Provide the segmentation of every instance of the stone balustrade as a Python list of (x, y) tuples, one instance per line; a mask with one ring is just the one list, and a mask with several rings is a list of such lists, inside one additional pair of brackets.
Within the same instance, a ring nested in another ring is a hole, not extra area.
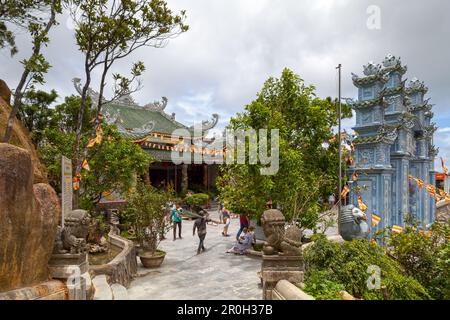
[(272, 292), (272, 300), (315, 300), (313, 297), (307, 294), (301, 289), (290, 282), (286, 280), (279, 280)]
[(112, 233), (109, 233), (108, 240), (110, 245), (118, 247), (123, 250), (112, 260), (109, 263), (101, 265), (95, 265), (89, 266), (89, 269), (92, 274), (96, 276), (101, 275), (107, 275), (111, 284), (118, 283), (125, 287), (128, 287), (132, 279), (137, 273), (137, 269), (136, 250), (133, 242)]

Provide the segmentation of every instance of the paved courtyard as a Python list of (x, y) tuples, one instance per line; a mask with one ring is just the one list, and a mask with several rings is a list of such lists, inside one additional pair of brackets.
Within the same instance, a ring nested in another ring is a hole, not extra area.
[[(153, 299), (171, 300), (182, 299), (198, 299), (203, 300), (210, 299), (227, 300), (262, 299), (262, 291), (257, 273), (261, 267), (261, 259), (249, 256), (224, 253), (227, 249), (231, 248), (235, 241), (235, 235), (239, 228), (239, 219), (232, 219), (229, 231), (231, 237), (223, 237), (221, 233), (223, 225), (214, 226), (208, 225), (207, 234), (205, 242), (206, 251), (200, 255), (196, 254), (198, 243), (198, 235), (192, 236), (193, 221), (183, 221), (183, 240), (172, 241), (172, 229), (167, 235), (167, 239), (161, 242), (160, 248), (168, 253), (160, 269), (144, 269), (138, 259), (139, 272), (142, 276), (136, 278), (131, 284), (128, 290), (129, 298), (138, 300)], [(211, 211), (211, 217), (217, 220), (217, 211)]]

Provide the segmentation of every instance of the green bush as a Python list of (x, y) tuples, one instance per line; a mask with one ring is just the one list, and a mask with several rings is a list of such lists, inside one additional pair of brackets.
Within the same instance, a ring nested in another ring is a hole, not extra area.
[[(386, 255), (383, 248), (375, 244), (363, 239), (340, 243), (333, 243), (322, 236), (317, 238), (313, 244), (305, 250), (304, 256), (306, 268), (306, 283), (310, 283), (309, 290), (316, 290), (320, 294), (327, 296), (333, 296), (338, 287), (337, 284), (342, 285), (346, 291), (358, 298), (369, 300), (373, 300), (384, 299), (384, 295), (381, 289), (370, 290), (366, 284), (370, 276), (368, 272), (369, 266), (378, 266), (381, 271), (381, 288), (385, 287), (385, 292), (389, 299), (414, 300), (429, 299), (430, 297), (426, 290), (418, 281), (411, 277), (402, 273), (401, 265), (393, 259)], [(324, 282), (324, 288), (311, 289), (311, 283), (319, 283), (320, 281)]]
[(412, 227), (407, 227), (404, 232), (398, 235), (393, 235), (390, 240), (389, 245), (392, 249), (392, 254), (402, 266), (406, 273), (419, 281), (427, 290), (433, 299), (450, 299), (450, 227), (448, 224), (434, 223), (430, 230), (430, 234), (423, 233)]
[(304, 291), (312, 296), (318, 300), (343, 300), (338, 292), (345, 290), (344, 286), (336, 281), (330, 280), (332, 277), (330, 276), (328, 271), (319, 270), (315, 269), (309, 273), (307, 278), (305, 282), (305, 286)]
[(199, 205), (197, 206), (205, 205), (208, 203), (209, 197), (207, 194), (201, 193), (196, 193), (198, 194), (194, 194), (187, 196), (186, 196), (185, 200), (186, 204), (191, 205)]

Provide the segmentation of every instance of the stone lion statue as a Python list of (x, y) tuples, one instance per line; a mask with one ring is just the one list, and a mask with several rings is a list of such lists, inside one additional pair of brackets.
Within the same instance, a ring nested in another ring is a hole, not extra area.
[(56, 239), (55, 238), (54, 253), (72, 253), (72, 254), (85, 252), (87, 249), (87, 241), (86, 241), (88, 234), (90, 221), (91, 219), (87, 211), (83, 210), (73, 210), (65, 219), (64, 228), (58, 227)]
[(301, 231), (296, 225), (291, 225), (285, 230), (285, 218), (281, 211), (274, 209), (269, 209), (264, 212), (261, 220), (264, 233), (266, 237), (266, 241), (263, 247), (263, 251), (265, 255), (274, 255), (278, 254), (283, 255), (301, 255)]
[(369, 234), (369, 227), (366, 221), (367, 217), (365, 213), (361, 210), (353, 205), (343, 206), (338, 220), (339, 222), (339, 232), (344, 240), (349, 241), (356, 239), (367, 238)]

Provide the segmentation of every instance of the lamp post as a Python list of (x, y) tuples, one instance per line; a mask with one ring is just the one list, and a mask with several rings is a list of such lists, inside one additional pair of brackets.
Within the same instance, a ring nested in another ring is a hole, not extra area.
[(335, 68), (338, 69), (338, 111), (337, 109), (338, 115), (338, 146), (339, 150), (338, 154), (339, 160), (338, 158), (339, 163), (338, 178), (338, 198), (339, 196), (338, 205), (338, 217), (340, 216), (341, 212), (341, 201), (342, 179), (342, 166), (341, 162), (342, 154), (341, 123), (341, 73), (342, 65), (340, 64)]

